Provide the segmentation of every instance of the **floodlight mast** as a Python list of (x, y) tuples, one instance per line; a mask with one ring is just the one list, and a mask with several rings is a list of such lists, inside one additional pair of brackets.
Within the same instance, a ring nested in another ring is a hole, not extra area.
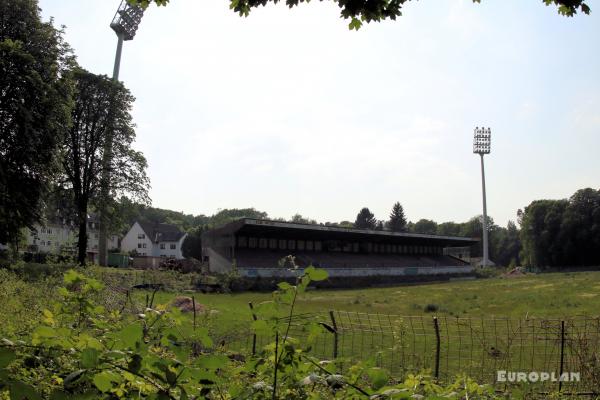
[(137, 5), (132, 5), (126, 0), (122, 0), (120, 5), (114, 16), (110, 26), (115, 32), (118, 38), (117, 48), (113, 72), (113, 80), (118, 81), (118, 78), (120, 67), (121, 54), (123, 41), (131, 40), (134, 38), (144, 12), (143, 8)]
[(491, 149), (491, 128), (483, 128), (476, 127), (474, 131), (473, 153), (480, 155), (481, 165), (482, 186), (483, 208), (483, 219), (482, 223), (483, 233), (483, 257), (481, 265), (484, 267), (489, 265), (489, 254), (487, 218), (486, 191), (485, 183), (484, 160), (484, 155), (490, 153)]
[[(144, 9), (138, 5), (132, 5), (126, 0), (122, 0), (114, 16), (110, 26), (115, 32), (118, 39), (112, 78), (114, 82), (118, 82), (119, 77), (121, 57), (123, 41), (128, 41), (134, 38), (144, 12)], [(99, 252), (99, 265), (107, 266), (107, 255), (108, 215), (107, 206), (110, 189), (110, 174), (109, 167), (112, 157), (112, 144), (114, 133), (113, 131), (114, 127), (110, 126), (108, 130), (107, 137), (105, 143), (103, 159), (103, 171), (101, 179), (101, 197), (103, 200), (100, 206), (100, 226), (98, 250)]]

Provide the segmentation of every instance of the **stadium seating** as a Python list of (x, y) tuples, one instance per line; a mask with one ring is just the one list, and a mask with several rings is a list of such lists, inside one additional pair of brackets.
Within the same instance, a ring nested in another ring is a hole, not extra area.
[(290, 254), (296, 257), (296, 264), (301, 267), (312, 265), (324, 268), (357, 268), (424, 267), (437, 267), (460, 266), (466, 265), (466, 263), (455, 258), (441, 255), (422, 255), (368, 254), (328, 252), (317, 252), (277, 251), (254, 249), (237, 249), (235, 257), (238, 267), (255, 268), (274, 268), (280, 266), (280, 260)]

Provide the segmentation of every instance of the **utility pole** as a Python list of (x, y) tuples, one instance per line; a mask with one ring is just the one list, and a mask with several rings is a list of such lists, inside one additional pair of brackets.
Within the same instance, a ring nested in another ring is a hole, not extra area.
[[(109, 202), (110, 192), (110, 168), (112, 160), (112, 149), (114, 134), (114, 123), (111, 122), (104, 145), (103, 158), (103, 164), (100, 193), (101, 199), (99, 213), (100, 211), (99, 254), (99, 264), (103, 266), (107, 266), (107, 255), (108, 225), (109, 219), (107, 207)], [(118, 82), (123, 42), (133, 39), (143, 16), (144, 9), (136, 5), (130, 5), (126, 0), (122, 0), (120, 5), (110, 25), (115, 32), (118, 39), (112, 78), (115, 83)], [(111, 113), (111, 118), (114, 118), (114, 108)]]
[(480, 155), (482, 184), (483, 210), (483, 219), (482, 223), (483, 233), (483, 257), (481, 265), (484, 267), (489, 265), (489, 252), (487, 218), (486, 189), (485, 182), (484, 155), (490, 153), (491, 149), (491, 128), (483, 128), (476, 127), (474, 131), (473, 153)]

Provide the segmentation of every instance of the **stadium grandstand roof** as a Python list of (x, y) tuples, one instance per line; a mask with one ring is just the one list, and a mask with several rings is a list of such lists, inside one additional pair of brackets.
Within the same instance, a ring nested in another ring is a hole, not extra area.
[(352, 240), (382, 242), (398, 242), (416, 244), (434, 243), (438, 245), (449, 247), (470, 246), (480, 241), (478, 238), (434, 235), (403, 232), (381, 231), (359, 229), (321, 225), (286, 222), (248, 218), (243, 218), (206, 232), (210, 235), (236, 235), (265, 237), (288, 238), (316, 240)]

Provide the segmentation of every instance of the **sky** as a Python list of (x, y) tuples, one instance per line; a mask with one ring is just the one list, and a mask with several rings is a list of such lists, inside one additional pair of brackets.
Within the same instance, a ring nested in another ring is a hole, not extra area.
[[(600, 2), (589, 1), (593, 14), (565, 18), (539, 0), (484, 0), (478, 5), (469, 0), (426, 0), (409, 2), (398, 20), (366, 24), (358, 31), (350, 31), (334, 3), (313, 1), (290, 10), (283, 4), (260, 7), (244, 19), (229, 9), (229, 0), (172, 0), (167, 7), (150, 6), (133, 41), (125, 41), (119, 77), (137, 98), (132, 112), (137, 128), (136, 146), (148, 159), (152, 206), (195, 214), (211, 215), (220, 209), (254, 207), (274, 217), (288, 218), (297, 213), (321, 221), (354, 220), (360, 208), (367, 206), (378, 219), (387, 219), (394, 202), (400, 201), (409, 220), (427, 219), (462, 222), (482, 212), (480, 159), (472, 151), (473, 129), (478, 125), (492, 128), (492, 152), (485, 159), (488, 213), (499, 226), (516, 219), (516, 212), (534, 200), (567, 198), (582, 187), (600, 188)], [(109, 26), (119, 0), (39, 0), (43, 17), (66, 27), (65, 38), (75, 50), (80, 66), (94, 73), (112, 75), (117, 38)]]

